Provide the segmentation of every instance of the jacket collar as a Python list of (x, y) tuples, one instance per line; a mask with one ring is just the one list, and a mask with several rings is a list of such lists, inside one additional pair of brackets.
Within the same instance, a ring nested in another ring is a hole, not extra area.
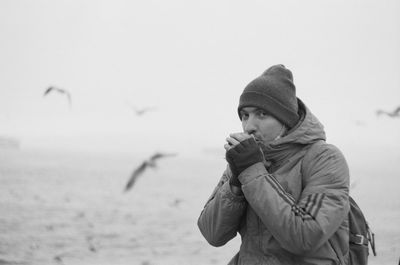
[(325, 140), (326, 138), (323, 125), (319, 121), (311, 112), (300, 99), (298, 99), (300, 118), (298, 123), (284, 136), (266, 145), (262, 145), (264, 156), (267, 161), (271, 163), (274, 168), (279, 167), (292, 156), (305, 146), (313, 143), (319, 140)]

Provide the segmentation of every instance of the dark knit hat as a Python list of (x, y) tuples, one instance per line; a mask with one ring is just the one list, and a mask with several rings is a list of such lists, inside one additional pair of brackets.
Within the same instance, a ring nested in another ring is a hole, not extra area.
[(292, 128), (299, 120), (297, 99), (295, 86), (293, 82), (293, 76), (290, 70), (283, 65), (279, 64), (280, 65), (275, 65), (269, 68), (260, 76), (255, 79), (246, 86), (241, 96), (238, 108), (239, 115), (240, 117), (240, 110), (245, 107), (257, 107), (262, 109), (290, 128)]

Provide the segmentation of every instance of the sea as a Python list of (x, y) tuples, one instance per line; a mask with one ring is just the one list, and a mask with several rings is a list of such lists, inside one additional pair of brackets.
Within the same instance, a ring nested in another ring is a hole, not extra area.
[[(226, 264), (239, 249), (240, 241), (238, 236), (224, 246), (216, 248), (208, 244), (197, 227), (197, 218), (226, 166), (223, 156), (210, 153), (195, 157), (180, 155), (159, 160), (157, 168), (146, 170), (130, 190), (124, 191), (125, 186), (132, 173), (147, 157), (134, 152), (117, 153), (111, 152), (77, 152), (48, 150), (0, 149), (0, 265), (23, 264), (41, 265), (54, 264), (99, 265), (103, 264), (178, 265)], [(351, 194), (363, 210), (375, 235), (378, 257), (370, 254), (369, 265), (398, 264), (400, 253), (400, 165), (400, 154), (392, 150), (392, 155), (382, 152), (376, 159), (368, 158), (365, 152), (351, 156), (352, 189)]]

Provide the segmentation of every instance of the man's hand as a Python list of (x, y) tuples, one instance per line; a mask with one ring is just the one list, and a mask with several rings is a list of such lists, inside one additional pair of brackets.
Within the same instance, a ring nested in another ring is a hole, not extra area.
[(227, 144), (223, 145), (226, 150), (227, 151), (232, 148), (239, 144), (242, 141), (252, 138), (254, 139), (254, 136), (246, 133), (232, 133), (226, 138)]
[(264, 159), (263, 154), (261, 150), (255, 140), (253, 136), (246, 133), (232, 133), (226, 140), (228, 143), (224, 146), (227, 151), (226, 154), (226, 159), (229, 164), (230, 168), (232, 172), (232, 176), (230, 180), (230, 185), (241, 187), (241, 183), (238, 179), (239, 174), (247, 168), (252, 165), (258, 162), (262, 162)]

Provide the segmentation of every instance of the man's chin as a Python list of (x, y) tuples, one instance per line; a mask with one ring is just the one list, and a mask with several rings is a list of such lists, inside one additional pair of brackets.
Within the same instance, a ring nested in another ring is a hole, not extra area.
[(265, 151), (268, 150), (268, 143), (271, 143), (271, 141), (267, 143), (264, 142), (266, 141), (261, 141), (257, 142), (257, 143), (259, 147), (260, 147), (263, 152), (267, 152)]
[(263, 141), (256, 141), (257, 145), (262, 149), (264, 149), (266, 145)]

